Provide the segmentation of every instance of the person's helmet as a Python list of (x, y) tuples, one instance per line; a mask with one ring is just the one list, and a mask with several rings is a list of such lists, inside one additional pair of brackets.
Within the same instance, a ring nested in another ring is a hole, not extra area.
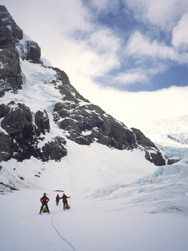
[(44, 193), (44, 196), (46, 196), (46, 193)]

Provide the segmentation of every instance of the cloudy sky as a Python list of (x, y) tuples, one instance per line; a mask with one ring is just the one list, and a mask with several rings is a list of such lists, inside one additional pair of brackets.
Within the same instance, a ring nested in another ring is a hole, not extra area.
[(42, 52), (42, 56), (49, 60), (53, 66), (59, 67), (67, 73), (71, 82), (81, 94), (113, 115), (126, 123), (128, 118), (128, 124), (148, 117), (155, 118), (166, 118), (186, 114), (188, 110), (188, 14), (188, 0), (84, 0), (0, 0), (0, 4), (5, 5), (17, 23), (29, 37), (40, 45)]

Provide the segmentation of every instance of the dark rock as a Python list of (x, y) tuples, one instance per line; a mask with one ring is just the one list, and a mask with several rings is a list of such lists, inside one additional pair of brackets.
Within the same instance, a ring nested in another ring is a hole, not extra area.
[(20, 40), (23, 38), (23, 31), (19, 28), (15, 22), (12, 17), (7, 10), (5, 6), (1, 5), (0, 6), (0, 27), (5, 27), (9, 28), (9, 29), (12, 34), (13, 38)]
[(11, 109), (9, 113), (7, 114), (6, 115), (2, 121), (1, 125), (4, 130), (13, 138), (16, 140), (22, 140), (31, 139), (33, 134), (32, 115), (28, 107), (27, 108), (24, 104), (20, 104), (20, 102), (18, 105)]
[(14, 157), (18, 154), (19, 150), (19, 147), (18, 146), (9, 135), (7, 135), (2, 132), (0, 132), (0, 162), (2, 161), (6, 161)]
[[(104, 116), (102, 116), (102, 118), (103, 122), (101, 126), (99, 125), (98, 129), (101, 134), (105, 137), (105, 136), (109, 138), (109, 146), (122, 150), (123, 149), (132, 149), (136, 147), (136, 144), (134, 134), (131, 130), (127, 129), (127, 127), (123, 124), (117, 121), (112, 117), (108, 115), (108, 117)], [(99, 142), (101, 143), (100, 139)]]
[(62, 157), (66, 156), (67, 154), (67, 149), (65, 148), (66, 140), (60, 137), (57, 137), (53, 139), (53, 141), (46, 143), (42, 148), (42, 160), (45, 161), (51, 160), (60, 161)]
[(65, 103), (67, 102), (61, 103), (63, 102), (59, 102), (55, 104), (53, 111), (54, 111), (54, 115), (55, 115), (58, 117), (53, 119), (57, 121), (61, 118), (64, 118), (69, 117), (70, 113), (70, 111), (68, 110), (76, 108), (76, 105), (75, 104)]
[[(23, 104), (12, 102), (6, 106), (0, 105), (3, 109), (2, 112), (3, 118), (1, 124), (2, 128), (7, 132), (7, 135), (2, 134), (0, 138), (1, 139), (0, 146), (1, 157), (0, 158), (2, 160), (13, 158), (17, 159), (19, 161), (23, 161), (24, 159), (28, 159), (32, 156), (40, 159), (44, 157), (42, 157), (41, 150), (38, 146), (38, 142), (42, 139), (39, 135), (44, 134), (50, 130), (49, 123), (49, 119), (47, 113), (44, 111), (38, 111), (35, 115), (31, 113), (30, 109)], [(4, 148), (6, 151), (3, 151)], [(35, 116), (35, 120), (33, 119)], [(5, 148), (6, 144), (7, 148)]]
[(145, 151), (145, 156), (146, 160), (150, 161), (150, 162), (155, 164), (157, 166), (161, 166), (166, 164), (165, 160), (160, 152), (160, 151), (153, 152)]
[(180, 161), (180, 159), (168, 159), (167, 164), (170, 165), (171, 165)]
[(33, 62), (34, 63), (40, 63), (41, 51), (41, 50), (37, 43), (33, 41), (29, 40), (25, 42), (25, 46), (26, 50), (25, 55), (26, 60), (29, 60)]
[(23, 84), (22, 80), (22, 76), (19, 59), (19, 55), (14, 46), (15, 45), (13, 45), (9, 47), (0, 51), (0, 61), (3, 67), (1, 68), (0, 73), (0, 97), (3, 96), (6, 91), (10, 91), (16, 94), (19, 89), (22, 89), (22, 84)]
[(10, 110), (10, 107), (9, 107), (4, 104), (0, 104), (0, 118), (4, 117)]
[[(125, 125), (117, 121), (112, 117), (106, 114), (100, 107), (93, 105), (88, 102), (84, 105), (80, 106), (78, 100), (75, 103), (73, 98), (70, 103), (70, 97), (68, 102), (60, 103), (59, 101), (54, 107), (54, 113), (53, 113), (55, 120), (61, 129), (69, 132), (69, 138), (79, 144), (89, 144), (95, 141), (99, 143), (103, 144), (119, 149), (132, 149), (136, 146), (135, 143), (135, 138), (134, 134), (131, 130), (127, 129)], [(87, 132), (90, 132), (88, 137)], [(72, 91), (72, 97), (74, 94)], [(83, 102), (87, 102), (84, 99)]]
[(131, 128), (135, 134), (138, 145), (142, 146), (145, 151), (145, 158), (149, 161), (153, 163), (158, 166), (166, 165), (165, 164), (165, 160), (159, 150), (153, 142), (143, 134), (140, 130), (135, 128)]
[(46, 111), (37, 111), (35, 115), (35, 123), (37, 128), (39, 132), (38, 133), (40, 136), (40, 133), (45, 134), (45, 132), (49, 132), (50, 130), (50, 124), (48, 114), (47, 115)]
[(138, 144), (144, 147), (146, 147), (151, 148), (151, 147), (156, 149), (158, 150), (154, 143), (142, 133), (139, 129), (133, 128), (131, 128), (134, 133), (135, 133)]
[(66, 130), (66, 131), (70, 131), (72, 136), (74, 135), (78, 135), (80, 131), (78, 126), (76, 122), (77, 121), (72, 120), (74, 119), (68, 118), (66, 118), (63, 120), (58, 124), (60, 128)]
[[(60, 69), (51, 67), (51, 68), (57, 72), (57, 76), (56, 77), (57, 79), (54, 84), (59, 90), (62, 95), (62, 99), (68, 102), (69, 101), (74, 103), (77, 104), (81, 101), (88, 102), (90, 102), (81, 95), (79, 93), (70, 83), (69, 79), (65, 72), (60, 70)], [(57, 84), (58, 82), (58, 86)], [(71, 104), (70, 102), (69, 104)]]
[(22, 40), (23, 34), (22, 30), (18, 27), (10, 15), (5, 7), (0, 5), (0, 63), (1, 67), (0, 72), (0, 97), (2, 97), (6, 91), (11, 91), (16, 94), (18, 90), (22, 88), (22, 77), (19, 59), (19, 55), (16, 49), (16, 43), (18, 38)]
[(6, 27), (0, 27), (0, 48), (3, 49), (11, 45), (15, 45), (15, 42), (12, 36), (12, 34), (10, 30)]
[(29, 108), (23, 104), (12, 102), (7, 105), (1, 105), (0, 108), (2, 108), (1, 113), (2, 118), (1, 126), (8, 134), (0, 133), (0, 161), (7, 160), (11, 158), (15, 158), (19, 161), (23, 161), (24, 159), (28, 159), (32, 156), (41, 160), (46, 161), (50, 160), (50, 159), (58, 161), (67, 154), (66, 143), (65, 139), (58, 137), (54, 138), (51, 142), (46, 143), (41, 150), (38, 146), (38, 142), (42, 140), (40, 135), (50, 131), (49, 119), (46, 111), (37, 111), (35, 115), (31, 112)]

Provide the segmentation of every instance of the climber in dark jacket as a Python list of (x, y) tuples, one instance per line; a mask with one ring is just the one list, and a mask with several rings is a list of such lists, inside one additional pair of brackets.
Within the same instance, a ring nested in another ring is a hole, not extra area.
[(50, 213), (48, 206), (49, 199), (46, 195), (46, 194), (45, 192), (43, 196), (40, 200), (42, 204), (40, 211), (40, 215), (42, 211), (42, 210), (45, 205), (46, 208), (48, 213)]

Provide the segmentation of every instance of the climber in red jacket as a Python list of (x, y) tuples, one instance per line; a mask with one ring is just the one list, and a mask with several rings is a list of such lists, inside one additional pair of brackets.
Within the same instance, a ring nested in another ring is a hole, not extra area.
[(60, 204), (59, 203), (60, 196), (57, 194), (56, 199), (56, 205)]
[(68, 209), (68, 203), (67, 198), (70, 198), (70, 196), (66, 196), (64, 193), (63, 196), (59, 199), (63, 199), (63, 210)]
[(42, 204), (40, 211), (40, 215), (42, 211), (42, 210), (45, 205), (46, 208), (48, 213), (50, 213), (48, 206), (49, 199), (46, 195), (46, 194), (45, 192), (43, 196), (40, 200)]

